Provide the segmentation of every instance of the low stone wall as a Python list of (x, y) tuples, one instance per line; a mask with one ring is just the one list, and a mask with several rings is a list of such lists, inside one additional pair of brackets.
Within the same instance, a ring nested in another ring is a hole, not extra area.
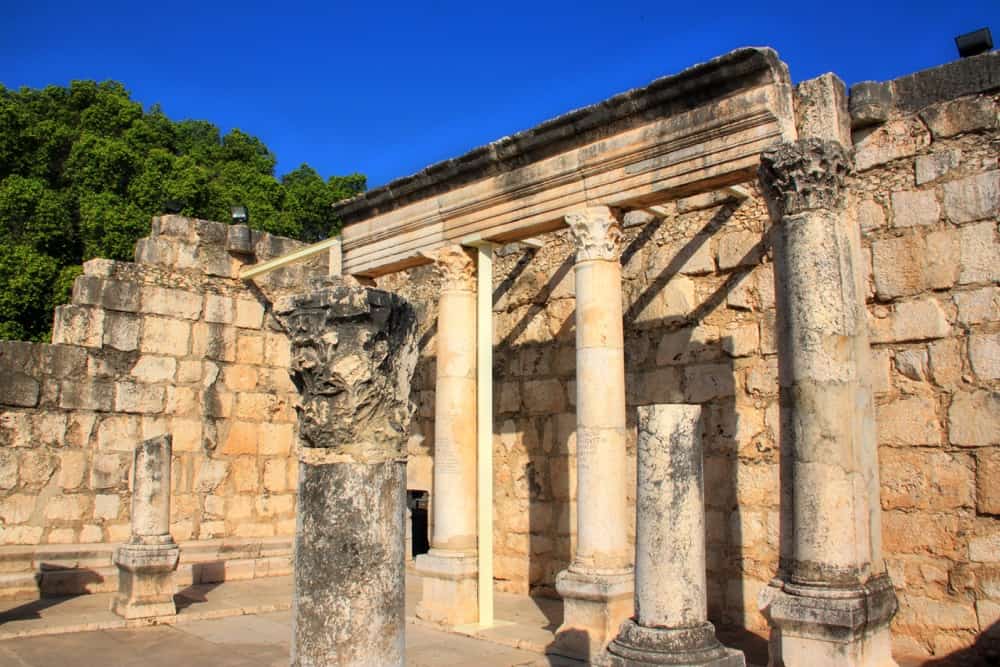
[[(849, 183), (849, 208), (861, 227), (868, 263), (868, 303), (876, 395), (885, 555), (901, 606), (892, 628), (898, 652), (944, 655), (968, 646), (1000, 619), (1000, 265), (997, 95), (991, 93), (913, 103), (902, 85), (881, 122), (855, 132), (857, 172)], [(767, 208), (755, 182), (743, 184), (750, 196), (742, 201), (722, 192), (680, 199), (652, 214), (636, 211), (626, 214), (622, 252), (630, 467), (629, 506), (634, 513), (636, 407), (658, 403), (693, 403), (703, 405), (709, 605), (712, 621), (765, 634), (768, 626), (758, 609), (758, 595), (777, 570), (779, 543), (779, 422), (774, 291)], [(541, 250), (512, 244), (500, 250), (494, 264), (494, 512), (495, 576), (498, 590), (554, 596), (555, 575), (571, 562), (576, 530), (575, 356), (573, 250), (566, 231), (545, 235)], [(421, 355), (413, 397), (418, 406), (410, 438), (409, 489), (432, 490), (437, 279), (431, 266), (379, 278), (378, 285), (404, 294), (420, 311)]]
[[(139, 441), (164, 433), (173, 434), (171, 533), (182, 546), (190, 541), (273, 538), (285, 540), (294, 533), (297, 466), (291, 453), (294, 438), (296, 393), (288, 376), (289, 344), (281, 328), (271, 320), (270, 300), (326, 270), (316, 262), (284, 269), (250, 285), (235, 278), (240, 266), (289, 252), (302, 244), (217, 223), (169, 216), (154, 219), (150, 237), (139, 242), (136, 263), (91, 260), (75, 283), (72, 304), (57, 308), (52, 345), (0, 341), (0, 545), (53, 545), (51, 553), (86, 552), (92, 544), (114, 545), (129, 537), (131, 452)], [(243, 232), (250, 245), (233, 250), (233, 232)], [(0, 560), (24, 550), (0, 546)]]

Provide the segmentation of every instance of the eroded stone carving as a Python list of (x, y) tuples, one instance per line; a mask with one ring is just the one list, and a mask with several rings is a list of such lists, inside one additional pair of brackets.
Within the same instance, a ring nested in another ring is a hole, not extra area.
[(838, 208), (841, 201), (841, 194), (846, 178), (853, 170), (853, 161), (849, 152), (839, 142), (809, 138), (793, 142), (780, 144), (764, 152), (761, 157), (760, 177), (769, 198), (778, 209), (781, 215), (792, 215), (809, 210)]
[(436, 254), (436, 266), (442, 278), (442, 289), (474, 291), (476, 286), (476, 263), (470, 251), (458, 245), (448, 245), (438, 250)]
[(275, 307), (276, 316), (289, 332), (292, 356), (291, 375), (301, 395), (298, 505), (294, 573), (294, 625), (290, 663), (295, 667), (322, 665), (341, 667), (368, 665), (400, 667), (404, 664), (404, 514), (406, 489), (405, 440), (411, 414), (410, 385), (417, 355), (415, 338), (416, 318), (412, 307), (396, 294), (360, 286), (356, 280), (335, 278), (321, 282), (313, 292), (281, 300)]
[(301, 395), (299, 411), (301, 444), (308, 448), (322, 448), (362, 460), (392, 458), (405, 454), (403, 443), (412, 410), (409, 400), (410, 380), (416, 363), (414, 311), (403, 299), (389, 292), (365, 288), (346, 280), (333, 279), (320, 282), (323, 288), (306, 294), (279, 299), (273, 311), (288, 332), (292, 348), (291, 376)]
[(603, 206), (594, 206), (570, 212), (565, 215), (565, 220), (570, 229), (576, 248), (576, 261), (600, 260), (619, 261), (621, 249), (622, 229), (620, 223), (611, 209)]

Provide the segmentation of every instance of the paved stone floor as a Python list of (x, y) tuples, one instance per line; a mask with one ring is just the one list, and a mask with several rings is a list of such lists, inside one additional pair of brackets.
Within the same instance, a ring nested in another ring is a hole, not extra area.
[[(170, 626), (95, 631), (14, 639), (0, 642), (0, 665), (15, 667), (52, 667), (58, 665), (82, 667), (284, 667), (288, 665), (291, 611), (281, 611), (258, 615), (245, 615), (196, 621)], [(484, 666), (490, 667), (570, 665), (566, 662), (555, 663), (538, 654), (409, 623), (407, 627), (407, 665), (414, 667)]]
[[(241, 667), (284, 666), (288, 664), (291, 616), (291, 581), (288, 576), (190, 587), (178, 593), (178, 624), (131, 628), (109, 611), (110, 593), (38, 600), (0, 601), (0, 665), (15, 667), (48, 667), (59, 665), (74, 667)], [(499, 594), (496, 599), (497, 626), (484, 630), (469, 628), (466, 634), (444, 632), (415, 621), (412, 614), (419, 595), (419, 580), (411, 577), (407, 583), (407, 664), (416, 667), (475, 665), (485, 667), (508, 667), (526, 665), (543, 667), (578, 667), (580, 663), (541, 655), (561, 619), (561, 605), (556, 601), (532, 601), (524, 597)]]

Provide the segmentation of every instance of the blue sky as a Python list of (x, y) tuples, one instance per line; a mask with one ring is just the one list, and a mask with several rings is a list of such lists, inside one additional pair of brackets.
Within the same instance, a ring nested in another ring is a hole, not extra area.
[(0, 82), (9, 88), (63, 85), (74, 79), (119, 80), (146, 106), (159, 102), (169, 117), (207, 119), (225, 130), (236, 127), (258, 136), (277, 154), (279, 175), (306, 161), (325, 176), (357, 171), (367, 174), (373, 187), (474, 147), (741, 46), (772, 45), (789, 65), (795, 82), (832, 70), (848, 83), (892, 78), (958, 58), (953, 37), (988, 25), (1000, 39), (1000, 0), (796, 2), (792, 3), (704, 2), (474, 2), (345, 3), (340, 1), (267, 3), (245, 2), (50, 2), (46, 0), (0, 0)]

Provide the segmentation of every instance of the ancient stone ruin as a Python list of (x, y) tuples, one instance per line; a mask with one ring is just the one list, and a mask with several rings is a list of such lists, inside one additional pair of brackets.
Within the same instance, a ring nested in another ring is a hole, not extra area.
[[(53, 345), (0, 342), (0, 557), (4, 595), (116, 589), (122, 584), (112, 553), (132, 536), (130, 460), (138, 444), (169, 433), (173, 443), (168, 531), (180, 548), (175, 584), (291, 573), (291, 541), (297, 541), (295, 664), (401, 664), (403, 562), (422, 581), (417, 616), (448, 628), (492, 622), (492, 591), (562, 599), (563, 618), (547, 650), (598, 664), (739, 664), (828, 665), (888, 665), (901, 656), (989, 659), (1000, 651), (1000, 223), (1000, 53), (986, 53), (887, 82), (864, 82), (849, 90), (832, 74), (793, 85), (787, 66), (769, 49), (742, 49), (485, 146), (336, 205), (345, 226), (338, 242), (313, 249), (238, 227), (165, 215), (137, 247), (136, 263), (91, 261), (77, 282), (72, 304), (58, 309)], [(330, 557), (332, 544), (351, 546), (356, 557)], [(297, 250), (313, 258), (303, 265), (282, 258)]]

